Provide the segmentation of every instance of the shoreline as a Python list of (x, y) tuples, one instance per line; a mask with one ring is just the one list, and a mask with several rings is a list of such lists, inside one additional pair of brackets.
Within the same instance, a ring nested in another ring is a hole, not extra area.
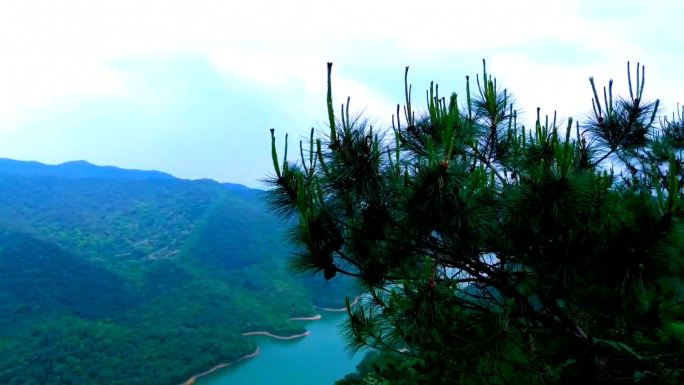
[[(328, 308), (316, 306), (316, 308), (324, 311), (331, 312), (342, 312), (347, 311), (347, 310), (346, 306), (341, 308)], [(351, 304), (350, 302), (350, 306), (355, 306), (358, 302), (361, 296), (357, 296)]]
[(245, 336), (252, 336), (261, 335), (270, 337), (275, 339), (282, 340), (289, 340), (296, 339), (308, 336), (310, 334), (309, 331), (304, 332), (304, 333), (286, 336), (282, 336), (273, 334), (267, 331), (254, 331), (250, 332), (243, 332), (242, 335)]
[(219, 370), (240, 362), (249, 359), (256, 357), (260, 351), (258, 344), (254, 352), (243, 356), (235, 360), (217, 365), (210, 369), (198, 374), (193, 375), (189, 379), (182, 383), (182, 385), (194, 385), (198, 378), (204, 377), (215, 372)]
[[(219, 364), (208, 370), (192, 376), (180, 385), (193, 385), (199, 378), (204, 377), (217, 371), (242, 361), (256, 357), (260, 351), (258, 344), (254, 352), (243, 356), (233, 361), (225, 363)], [(256, 336), (258, 335), (270, 337), (279, 340), (291, 340), (305, 337), (309, 335), (309, 331), (299, 334), (284, 336), (276, 335), (266, 331), (253, 331), (251, 332), (243, 332), (242, 335), (246, 337), (251, 336)], [(296, 317), (290, 319), (292, 320), (318, 320), (323, 317), (319, 314), (315, 316), (309, 317)]]
[[(258, 344), (254, 352), (241, 357), (236, 360), (217, 365), (206, 371), (193, 375), (180, 385), (194, 385), (199, 378), (204, 377), (219, 370), (240, 362), (246, 360), (256, 357), (260, 351)], [(287, 336), (276, 335), (266, 331), (261, 331), (243, 332), (241, 335), (247, 337), (260, 335), (265, 336), (279, 340), (289, 340), (303, 338), (311, 334), (308, 330), (303, 333)], [(291, 317), (289, 321), (315, 321), (323, 319), (321, 314), (316, 314), (312, 316), (302, 317)], [(347, 310), (346, 307), (340, 308), (339, 309), (314, 306), (314, 307), (327, 312), (342, 312)], [(350, 305), (353, 306), (358, 303), (360, 296), (357, 296)]]
[(319, 320), (323, 317), (319, 314), (315, 314), (314, 316), (302, 317), (293, 317), (288, 320), (292, 321), (310, 321)]

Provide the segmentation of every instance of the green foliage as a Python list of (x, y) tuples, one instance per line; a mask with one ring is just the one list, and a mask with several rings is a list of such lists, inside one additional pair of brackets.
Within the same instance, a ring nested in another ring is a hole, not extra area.
[[(329, 89), (330, 134), (315, 139), (313, 132), (308, 146), (300, 144), (300, 162), (285, 161), (272, 180), (271, 201), (274, 211), (294, 220), (293, 239), (300, 251), (294, 263), (301, 268), (322, 272), (326, 280), (342, 274), (356, 277), (368, 293), (356, 306), (348, 305), (350, 347), (369, 347), (383, 353), (373, 355), (339, 384), (656, 384), (684, 383), (684, 312), (681, 301), (684, 285), (684, 234), (683, 211), (684, 161), (681, 113), (657, 121), (659, 102), (644, 99), (645, 68), (638, 65), (634, 75), (628, 64), (629, 98), (613, 97), (612, 80), (600, 99), (592, 78), (593, 114), (585, 123), (569, 120), (563, 128), (555, 116), (543, 118), (539, 110), (532, 130), (519, 124), (513, 98), (484, 68), (482, 77), (477, 76), (477, 92), (472, 92), (467, 77), (465, 103), (456, 96), (440, 97), (438, 85), (429, 85), (426, 112), (417, 114), (412, 104), (411, 87), (405, 77), (406, 103), (392, 118), (392, 131), (377, 130), (361, 119), (349, 117), (349, 100), (335, 117)], [(280, 165), (272, 129), (273, 164)]]
[(119, 178), (125, 170), (117, 170), (117, 179), (101, 175), (96, 178), (60, 177), (60, 171), (44, 166), (40, 170), (51, 175), (32, 175), (23, 168), (21, 175), (0, 174), (0, 384), (176, 384), (214, 366), (255, 351), (254, 341), (241, 335), (244, 331), (265, 330), (284, 335), (304, 332), (302, 324), (288, 321), (290, 317), (314, 315), (314, 305), (340, 307), (350, 287), (349, 283), (321, 284), (322, 279), (294, 276), (286, 269), (285, 256), (290, 250), (282, 241), (282, 225), (265, 211), (261, 191), (235, 188), (209, 181), (187, 181), (170, 178)]

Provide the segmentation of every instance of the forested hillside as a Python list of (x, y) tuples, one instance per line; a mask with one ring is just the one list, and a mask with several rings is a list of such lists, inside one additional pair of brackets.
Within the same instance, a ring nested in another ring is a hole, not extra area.
[(347, 289), (341, 282), (327, 283), (308, 277), (296, 277), (286, 269), (287, 250), (281, 223), (266, 211), (260, 191), (206, 180), (194, 181), (176, 179), (167, 174), (97, 167), (84, 162), (53, 166), (4, 160), (0, 164), (0, 384), (173, 384), (181, 382), (192, 374), (252, 352), (255, 344), (240, 334), (249, 330), (266, 330), (281, 334), (302, 333), (302, 325), (288, 322), (289, 317), (314, 314), (314, 305), (341, 307)]

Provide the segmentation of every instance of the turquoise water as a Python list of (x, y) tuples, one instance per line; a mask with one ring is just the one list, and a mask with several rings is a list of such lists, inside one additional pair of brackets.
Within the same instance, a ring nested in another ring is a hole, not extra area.
[(198, 380), (196, 385), (331, 385), (346, 374), (353, 372), (364, 354), (360, 353), (353, 356), (346, 350), (339, 324), (346, 316), (345, 312), (337, 313), (323, 312), (321, 321), (293, 321), (304, 322), (311, 335), (300, 339), (291, 341), (281, 341), (262, 336), (250, 337), (260, 346), (260, 354), (254, 358), (220, 370)]

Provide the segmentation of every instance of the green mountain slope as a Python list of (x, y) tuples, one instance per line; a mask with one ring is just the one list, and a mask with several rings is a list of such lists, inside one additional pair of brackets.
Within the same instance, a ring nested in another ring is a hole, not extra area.
[(254, 343), (240, 334), (248, 330), (265, 330), (282, 334), (302, 333), (302, 325), (289, 322), (289, 317), (314, 314), (314, 305), (340, 306), (350, 286), (344, 282), (322, 283), (311, 278), (296, 277), (286, 269), (287, 251), (281, 223), (266, 212), (260, 191), (206, 180), (190, 181), (152, 175), (142, 179), (140, 172), (117, 169), (115, 178), (89, 167), (98, 176), (74, 177), (73, 173), (55, 169), (35, 175), (0, 167), (0, 384), (177, 384), (192, 374), (253, 351)]

